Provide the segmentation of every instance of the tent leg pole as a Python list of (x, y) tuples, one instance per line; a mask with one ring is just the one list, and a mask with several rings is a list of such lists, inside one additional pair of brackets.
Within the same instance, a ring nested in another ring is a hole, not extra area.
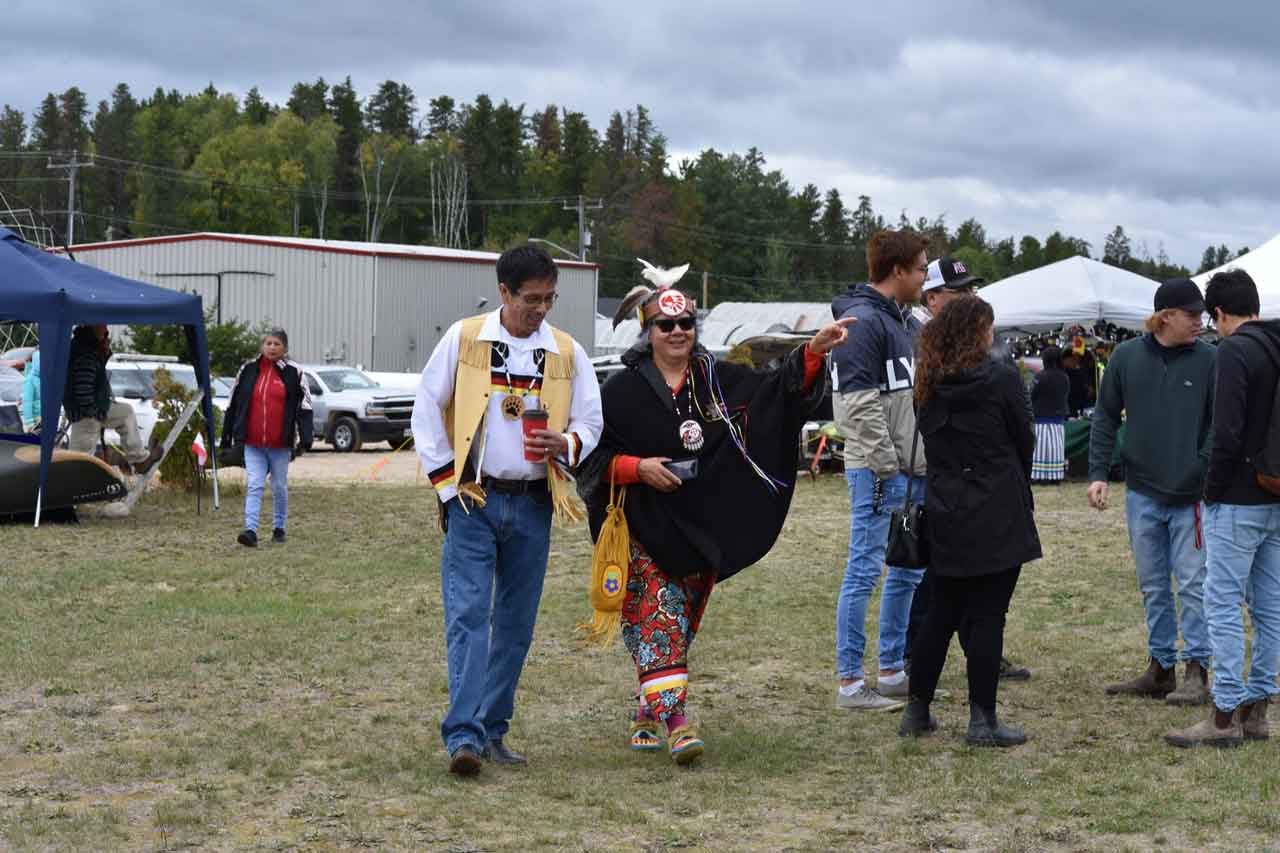
[(211, 477), (212, 481), (213, 499), (212, 506), (214, 511), (220, 510), (220, 503), (218, 473), (218, 469), (216, 457), (216, 444), (211, 455), (212, 469), (212, 473)]
[(42, 505), (43, 488), (41, 487), (38, 491), (34, 522), (34, 528), (39, 528), (41, 515)]

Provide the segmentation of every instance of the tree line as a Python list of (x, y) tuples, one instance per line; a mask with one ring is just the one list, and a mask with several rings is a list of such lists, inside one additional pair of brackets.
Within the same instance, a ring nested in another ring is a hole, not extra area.
[[(578, 201), (589, 201), (589, 259), (601, 264), (601, 295), (620, 295), (637, 282), (635, 256), (666, 264), (690, 262), (696, 272), (708, 271), (712, 300), (825, 300), (837, 287), (866, 277), (865, 244), (874, 232), (887, 226), (916, 228), (931, 237), (930, 255), (951, 254), (991, 281), (1094, 250), (1088, 241), (1056, 230), (1047, 235), (996, 238), (972, 217), (952, 227), (945, 215), (885, 217), (865, 194), (847, 202), (836, 188), (794, 187), (753, 147), (743, 154), (707, 150), (673, 165), (665, 138), (645, 105), (613, 112), (602, 132), (583, 113), (553, 102), (535, 109), (482, 95), (467, 103), (442, 94), (422, 105), (409, 85), (389, 80), (362, 97), (348, 77), (341, 82), (298, 82), (284, 105), (269, 103), (255, 86), (241, 98), (213, 87), (187, 94), (160, 88), (139, 100), (123, 82), (95, 106), (78, 86), (46, 96), (31, 116), (7, 103), (0, 112), (0, 192), (41, 214), (58, 235), (66, 233), (67, 175), (48, 165), (67, 162), (73, 151), (93, 165), (78, 172), (74, 239), (85, 242), (205, 230), (500, 250), (534, 236), (578, 252)], [(1158, 279), (1190, 274), (1157, 247), (1154, 256), (1117, 226), (1106, 239), (1100, 260)], [(1218, 265), (1246, 250), (1207, 247), (1199, 271)]]

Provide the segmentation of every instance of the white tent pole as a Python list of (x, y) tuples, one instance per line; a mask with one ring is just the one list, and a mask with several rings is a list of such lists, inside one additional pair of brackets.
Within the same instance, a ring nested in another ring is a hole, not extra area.
[(209, 451), (210, 457), (212, 476), (213, 500), (213, 508), (215, 512), (220, 509), (220, 499), (218, 478), (217, 451), (216, 443)]

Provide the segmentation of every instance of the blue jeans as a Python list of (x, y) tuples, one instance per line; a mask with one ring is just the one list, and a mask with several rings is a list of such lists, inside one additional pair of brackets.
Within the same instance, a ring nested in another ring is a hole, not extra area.
[(487, 739), (501, 739), (507, 731), (514, 709), (516, 687), (531, 643), (547, 565), (552, 509), (549, 494), (511, 495), (489, 490), (484, 508), (472, 504), (468, 514), (456, 498), (448, 502), (448, 530), (444, 541), (441, 571), (450, 705), (441, 725), (442, 738), (450, 755), (464, 744), (480, 749)]
[(286, 524), (288, 507), (288, 468), (292, 451), (287, 448), (267, 448), (245, 444), (245, 466), (247, 477), (247, 489), (245, 503), (245, 529), (257, 532), (264, 488), (269, 473), (271, 480), (273, 519), (273, 527), (284, 530)]
[[(1206, 509), (1205, 524), (1208, 559), (1205, 599), (1213, 657), (1214, 682), (1211, 690), (1215, 705), (1226, 712), (1280, 692), (1276, 684), (1277, 660), (1280, 655), (1280, 504), (1254, 506), (1215, 504)], [(1244, 634), (1241, 605), (1249, 602), (1253, 632), (1252, 659), (1245, 683)]]
[[(1126, 517), (1138, 584), (1143, 600), (1147, 623), (1149, 656), (1165, 668), (1174, 667), (1179, 659), (1177, 644), (1180, 623), (1183, 641), (1182, 660), (1199, 662), (1208, 668), (1211, 653), (1204, 615), (1203, 589), (1206, 570), (1205, 549), (1196, 545), (1198, 504), (1170, 505), (1127, 488), (1126, 495)], [(1177, 588), (1177, 605), (1171, 585), (1171, 577)]]
[[(891, 511), (903, 506), (908, 478), (901, 473), (883, 482), (883, 496), (878, 507), (873, 507), (873, 492), (877, 476), (868, 467), (846, 470), (851, 506), (849, 555), (838, 599), (836, 623), (836, 660), (838, 677), (842, 679), (863, 678), (863, 659), (866, 645), (865, 626), (867, 604), (883, 568)], [(883, 587), (879, 618), (879, 664), (882, 669), (901, 670), (904, 666), (907, 628), (912, 597), (925, 571), (890, 566)], [(923, 503), (925, 496), (925, 479), (917, 476), (912, 487), (912, 503)]]

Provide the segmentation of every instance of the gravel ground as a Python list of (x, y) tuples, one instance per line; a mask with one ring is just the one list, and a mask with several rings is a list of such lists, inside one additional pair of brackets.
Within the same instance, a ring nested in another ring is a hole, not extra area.
[[(414, 483), (418, 477), (418, 458), (411, 448), (393, 453), (386, 443), (380, 442), (375, 446), (352, 453), (336, 453), (329, 445), (317, 442), (313, 450), (292, 462), (289, 469), (289, 481), (330, 482), (372, 482)], [(221, 482), (242, 482), (244, 478), (243, 468), (219, 473)], [(424, 475), (422, 482), (427, 483)]]

